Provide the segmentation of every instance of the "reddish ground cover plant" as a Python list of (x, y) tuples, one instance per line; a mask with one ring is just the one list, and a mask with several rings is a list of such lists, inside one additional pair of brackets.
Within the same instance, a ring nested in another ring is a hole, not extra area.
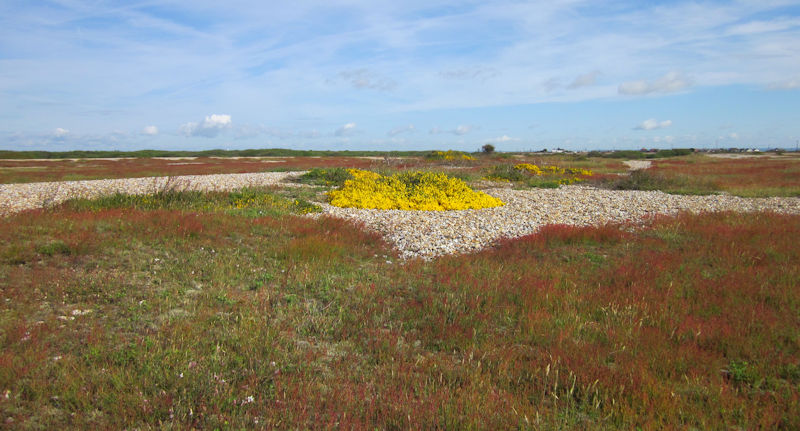
[(724, 191), (743, 196), (754, 196), (777, 195), (796, 196), (800, 195), (800, 158), (786, 156), (778, 158), (766, 156), (755, 156), (740, 158), (717, 158), (707, 157), (687, 159), (667, 159), (654, 161), (654, 166), (647, 171), (670, 178), (680, 177), (685, 180), (687, 188), (695, 187), (709, 191)]
[(356, 157), (324, 157), (248, 158), (229, 158), (204, 157), (200, 158), (169, 159), (165, 158), (124, 158), (116, 160), (100, 159), (58, 160), (0, 160), (0, 183), (9, 183), (117, 178), (236, 173), (264, 172), (270, 170), (304, 170), (316, 167), (336, 167), (367, 168), (376, 164), (376, 159)]
[(170, 210), (101, 209), (80, 212), (67, 206), (55, 210), (29, 212), (0, 220), (0, 420), (9, 428), (189, 428), (512, 429), (798, 428), (800, 413), (800, 300), (798, 294), (800, 217), (769, 214), (720, 214), (657, 219), (647, 228), (550, 226), (533, 235), (504, 242), (482, 253), (400, 263), (379, 237), (340, 220), (291, 216), (248, 217), (233, 214)]
[[(12, 183), (141, 177), (260, 172), (274, 170), (307, 170), (313, 168), (332, 168), (339, 167), (376, 170), (445, 169), (452, 173), (452, 168), (456, 167), (458, 172), (478, 177), (485, 168), (500, 163), (514, 163), (525, 161), (543, 162), (542, 156), (530, 157), (515, 157), (500, 154), (491, 156), (483, 155), (471, 160), (458, 161), (420, 157), (400, 157), (392, 158), (370, 157), (255, 157), (251, 158), (221, 157), (171, 158), (122, 158), (114, 160), (104, 159), (0, 160), (0, 183)], [(604, 159), (576, 160), (561, 156), (546, 156), (547, 163), (562, 165), (566, 167), (590, 167), (603, 171), (623, 171), (627, 168), (618, 161)]]

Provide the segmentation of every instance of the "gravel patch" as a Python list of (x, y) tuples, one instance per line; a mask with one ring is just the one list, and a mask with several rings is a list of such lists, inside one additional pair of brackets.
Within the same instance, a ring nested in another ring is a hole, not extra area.
[[(682, 212), (740, 211), (745, 212), (771, 211), (779, 213), (800, 214), (800, 198), (743, 198), (725, 195), (697, 196), (672, 195), (657, 191), (613, 191), (578, 185), (550, 189), (515, 190), (508, 188), (490, 188), (483, 191), (504, 201), (506, 206), (476, 210), (444, 211), (413, 211), (340, 208), (322, 202), (323, 214), (361, 222), (368, 229), (381, 233), (387, 241), (396, 247), (401, 257), (405, 259), (421, 257), (427, 259), (447, 254), (468, 253), (490, 246), (505, 237), (512, 238), (534, 233), (542, 226), (549, 224), (596, 225), (612, 222), (643, 222), (657, 214), (673, 215)], [(144, 194), (170, 189), (218, 191), (259, 186), (303, 186), (286, 180), (298, 176), (301, 172), (257, 173), (208, 175), (15, 184), (0, 184), (0, 214), (8, 214), (22, 210), (50, 206), (74, 197), (90, 198), (113, 193)]]
[(612, 191), (583, 186), (563, 186), (557, 189), (514, 190), (506, 188), (487, 189), (483, 191), (504, 201), (506, 206), (485, 209), (437, 212), (431, 211), (371, 210), (334, 207), (323, 203), (324, 214), (360, 221), (369, 229), (379, 232), (398, 249), (401, 257), (405, 259), (419, 257), (427, 259), (447, 254), (473, 252), (494, 244), (498, 239), (518, 237), (537, 232), (540, 227), (548, 224), (597, 225), (612, 222), (642, 222), (658, 214), (674, 215), (683, 212), (743, 211), (747, 212), (764, 211), (800, 214), (800, 198), (742, 198), (724, 195), (702, 196), (688, 196), (672, 195), (657, 191)]
[(117, 192), (129, 194), (147, 194), (169, 189), (182, 190), (222, 191), (246, 187), (267, 186), (299, 186), (286, 180), (302, 174), (302, 172), (268, 172), (262, 173), (199, 175), (94, 180), (13, 184), (0, 184), (0, 215), (31, 209), (52, 206), (71, 198), (92, 198)]
[(638, 160), (627, 160), (622, 162), (628, 166), (630, 171), (636, 170), (640, 170), (649, 168), (652, 164), (652, 161)]

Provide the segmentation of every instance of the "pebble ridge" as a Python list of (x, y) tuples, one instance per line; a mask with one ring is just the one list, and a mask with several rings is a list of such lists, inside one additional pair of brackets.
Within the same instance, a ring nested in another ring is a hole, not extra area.
[[(673, 215), (683, 212), (695, 213), (725, 211), (755, 212), (766, 211), (800, 215), (800, 197), (744, 198), (726, 195), (693, 196), (673, 195), (657, 191), (613, 191), (582, 185), (573, 185), (552, 189), (515, 190), (508, 187), (487, 188), (483, 191), (504, 201), (505, 206), (475, 210), (439, 211), (413, 211), (340, 208), (322, 202), (323, 214), (361, 222), (367, 229), (381, 233), (388, 242), (397, 248), (400, 257), (404, 259), (417, 258), (430, 259), (441, 255), (473, 252), (494, 244), (501, 238), (512, 238), (534, 233), (542, 226), (549, 224), (596, 225), (612, 222), (642, 222), (658, 214)], [(268, 172), (259, 173), (203, 175), (10, 184), (0, 184), (0, 215), (53, 205), (74, 197), (90, 198), (117, 192), (132, 194), (152, 193), (169, 188), (188, 190), (231, 190), (245, 187), (268, 186), (302, 186), (288, 181), (303, 172)]]

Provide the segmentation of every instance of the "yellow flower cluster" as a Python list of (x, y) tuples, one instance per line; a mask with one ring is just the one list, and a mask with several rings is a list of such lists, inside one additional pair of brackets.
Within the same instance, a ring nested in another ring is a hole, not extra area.
[(462, 181), (441, 173), (415, 172), (385, 176), (372, 172), (352, 169), (348, 171), (353, 175), (353, 180), (347, 180), (341, 189), (329, 192), (330, 203), (335, 206), (344, 207), (379, 209), (423, 210), (432, 211), (474, 209), (503, 206), (503, 202), (482, 192), (474, 191)]
[(523, 170), (537, 176), (546, 175), (562, 175), (566, 174), (584, 176), (589, 176), (593, 175), (593, 172), (589, 170), (580, 168), (563, 168), (555, 166), (545, 166), (541, 168), (536, 165), (526, 163), (514, 165), (514, 168), (518, 170)]
[(429, 157), (434, 159), (449, 160), (475, 160), (475, 158), (465, 153), (451, 150), (445, 151), (435, 151), (431, 153)]
[(542, 175), (542, 171), (537, 165), (526, 163), (522, 163), (524, 164), (518, 164), (514, 166), (515, 169), (520, 170), (526, 171), (534, 175)]

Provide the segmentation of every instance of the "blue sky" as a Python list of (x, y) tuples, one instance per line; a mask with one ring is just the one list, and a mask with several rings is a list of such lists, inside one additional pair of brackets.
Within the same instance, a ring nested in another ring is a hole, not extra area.
[(0, 5), (0, 150), (93, 150), (249, 148), (341, 149), (455, 149), (473, 151), (488, 143), (507, 151), (562, 147), (571, 150), (697, 147), (794, 147), (800, 137), (800, 2), (775, 0), (707, 1), (536, 1), (342, 0), (281, 2), (182, 0), (152, 1), (58, 0), (52, 1), (4, 0)]

